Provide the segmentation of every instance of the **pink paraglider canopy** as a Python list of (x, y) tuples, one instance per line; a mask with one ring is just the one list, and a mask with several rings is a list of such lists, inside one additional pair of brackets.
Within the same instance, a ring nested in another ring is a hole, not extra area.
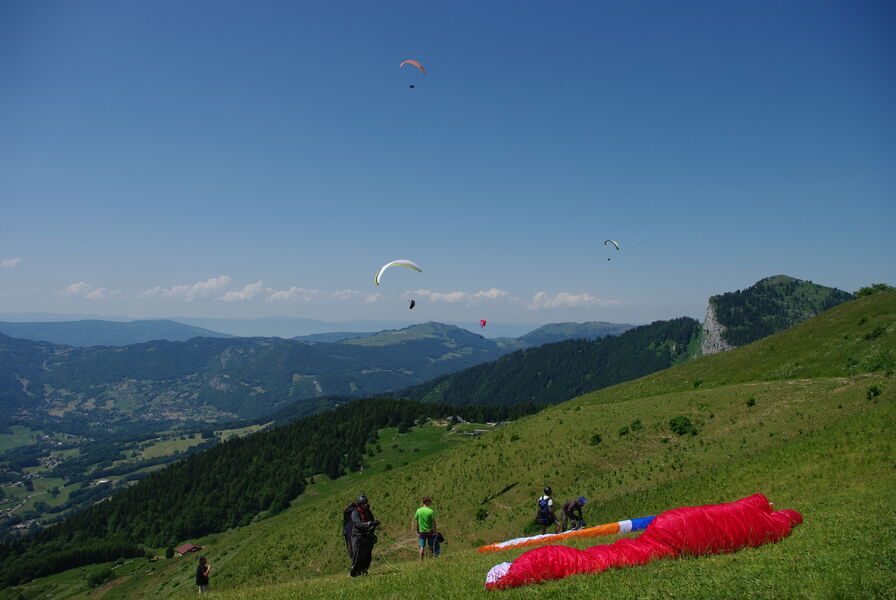
[(562, 546), (547, 546), (525, 552), (513, 562), (496, 565), (488, 575), (485, 586), (490, 589), (504, 589), (548, 580), (559, 579), (575, 574), (596, 573), (615, 567), (641, 565), (657, 559), (731, 552), (741, 549), (779, 541), (788, 535), (795, 525), (802, 523), (802, 516), (794, 510), (773, 511), (769, 500), (761, 494), (755, 494), (735, 502), (675, 509), (659, 514), (641, 536), (635, 539), (622, 539), (610, 545), (599, 545), (583, 550)]
[(480, 327), (483, 328), (486, 326), (487, 322), (487, 321), (483, 319), (484, 320), (480, 320)]

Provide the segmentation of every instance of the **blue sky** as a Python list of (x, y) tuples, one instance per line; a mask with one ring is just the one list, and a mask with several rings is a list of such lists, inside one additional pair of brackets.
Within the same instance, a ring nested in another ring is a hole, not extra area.
[[(9, 2), (0, 5), (0, 310), (110, 315), (239, 317), (288, 316), (324, 319), (407, 319), (406, 298), (417, 298), (416, 320), (539, 322), (570, 320), (644, 321), (703, 312), (708, 295), (748, 286), (763, 276), (783, 273), (850, 290), (874, 281), (896, 282), (896, 70), (896, 5), (889, 2), (771, 2), (453, 3), (145, 2)], [(380, 289), (372, 284), (377, 267), (396, 257), (417, 260), (425, 272), (388, 272)], [(418, 58), (428, 69), (427, 76), (397, 66), (405, 58)], [(605, 238), (619, 239), (623, 250), (614, 254), (601, 244)]]

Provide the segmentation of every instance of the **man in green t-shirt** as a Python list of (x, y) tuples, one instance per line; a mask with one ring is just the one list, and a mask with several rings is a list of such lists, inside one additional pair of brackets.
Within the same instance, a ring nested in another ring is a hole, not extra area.
[(429, 546), (430, 555), (434, 557), (433, 550), (434, 541), (437, 531), (435, 516), (435, 512), (430, 506), (432, 502), (431, 498), (427, 496), (422, 499), (423, 506), (417, 509), (415, 513), (412, 526), (415, 528), (418, 535), (419, 555), (423, 561), (425, 548)]

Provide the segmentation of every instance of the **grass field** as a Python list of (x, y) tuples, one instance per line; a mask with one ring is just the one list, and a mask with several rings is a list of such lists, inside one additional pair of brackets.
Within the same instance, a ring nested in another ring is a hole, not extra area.
[(41, 432), (39, 430), (35, 430), (22, 426), (15, 425), (10, 427), (11, 433), (0, 433), (0, 453), (13, 448), (29, 445), (34, 443), (34, 435)]
[[(728, 555), (657, 563), (499, 593), (508, 597), (764, 597), (891, 597), (896, 586), (896, 509), (896, 380), (892, 374), (896, 348), (896, 293), (852, 301), (792, 329), (739, 350), (707, 357), (634, 381), (580, 397), (473, 439), (429, 425), (399, 437), (404, 451), (391, 447), (392, 431), (384, 431), (379, 442), (384, 451), (369, 458), (366, 471), (332, 481), (322, 478), (287, 511), (244, 528), (213, 535), (201, 541), (212, 564), (215, 595), (221, 598), (465, 598), (481, 593), (487, 568), (521, 553), (479, 555), (475, 546), (521, 534), (531, 522), (536, 498), (544, 485), (552, 485), (557, 501), (585, 494), (589, 499), (585, 515), (590, 525), (652, 514), (674, 507), (732, 500), (758, 491), (767, 494), (777, 507), (801, 510), (806, 522), (781, 543)], [(194, 561), (181, 559), (121, 568), (115, 579), (89, 597), (120, 598), (188, 597), (196, 592), (191, 579)], [(342, 507), (361, 490), (368, 494), (378, 518), (384, 522), (370, 577), (351, 580), (339, 532)], [(415, 561), (410, 519), (423, 494), (433, 495), (440, 527), (448, 539), (443, 558), (420, 565)], [(58, 599), (76, 593), (70, 584), (63, 593), (64, 573), (11, 591)], [(687, 417), (696, 434), (676, 435), (669, 425), (673, 417)]]

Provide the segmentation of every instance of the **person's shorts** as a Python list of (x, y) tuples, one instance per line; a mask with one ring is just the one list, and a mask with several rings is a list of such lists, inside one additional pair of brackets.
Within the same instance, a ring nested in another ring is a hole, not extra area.
[(549, 526), (554, 524), (558, 522), (555, 516), (547, 516), (545, 517), (539, 517), (535, 520), (537, 524), (545, 526)]
[(434, 541), (435, 535), (431, 532), (421, 532), (417, 535), (419, 536), (418, 543), (420, 549), (426, 548), (427, 544), (432, 551), (433, 548)]

